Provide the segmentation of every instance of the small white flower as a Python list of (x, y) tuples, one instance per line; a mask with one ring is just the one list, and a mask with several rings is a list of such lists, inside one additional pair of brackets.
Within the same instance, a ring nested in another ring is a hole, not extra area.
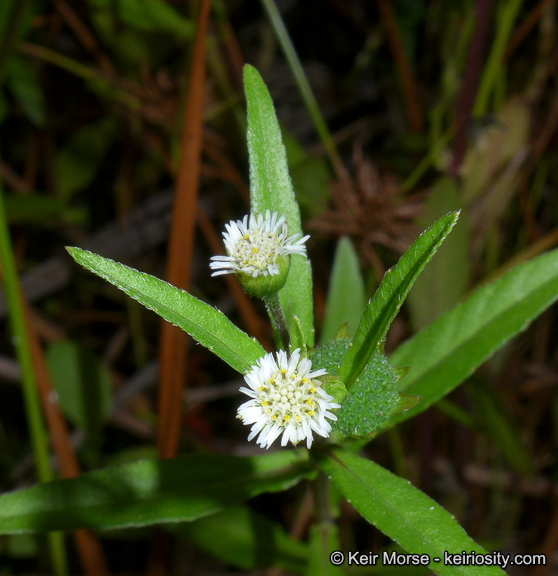
[(277, 261), (278, 257), (286, 258), (291, 254), (298, 254), (305, 255), (305, 243), (310, 236), (305, 236), (299, 239), (300, 233), (288, 237), (288, 226), (285, 216), (278, 217), (278, 212), (271, 213), (267, 210), (264, 218), (262, 214), (245, 216), (243, 220), (233, 221), (226, 225), (226, 231), (223, 235), (225, 246), (228, 256), (212, 256), (210, 266), (215, 271), (212, 276), (230, 273), (240, 272), (255, 278), (259, 276), (271, 276), (280, 274), (280, 268)]
[(248, 425), (253, 424), (248, 440), (252, 440), (258, 433), (257, 443), (262, 447), (268, 448), (282, 434), (281, 445), (285, 446), (289, 441), (295, 444), (305, 439), (310, 449), (313, 439), (313, 432), (323, 437), (328, 437), (332, 429), (331, 424), (325, 419), (338, 420), (330, 410), (340, 408), (339, 404), (332, 402), (333, 398), (322, 389), (320, 381), (315, 379), (326, 374), (325, 368), (311, 372), (312, 365), (309, 359), (300, 357), (300, 349), (296, 349), (289, 359), (284, 351), (278, 351), (276, 360), (270, 353), (259, 359), (244, 378), (249, 388), (241, 387), (241, 391), (252, 398), (238, 408), (238, 418)]

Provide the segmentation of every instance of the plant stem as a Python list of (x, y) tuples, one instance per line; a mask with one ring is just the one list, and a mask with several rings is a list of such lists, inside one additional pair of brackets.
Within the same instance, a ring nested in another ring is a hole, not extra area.
[(341, 161), (333, 140), (313, 93), (295, 49), (278, 10), (273, 0), (261, 0), (264, 8), (268, 16), (291, 70), (305, 104), (314, 124), (316, 130), (328, 155), (333, 166), (339, 177), (345, 176), (346, 172)]
[(475, 102), (483, 60), (484, 50), (490, 26), (492, 0), (475, 0), (475, 27), (469, 43), (467, 58), (462, 82), (457, 100), (458, 104), (458, 109), (457, 113), (458, 119), (457, 133), (453, 146), (453, 155), (451, 167), (451, 171), (454, 177), (458, 176), (467, 149), (469, 124), (472, 110)]
[(431, 146), (429, 151), (426, 156), (422, 159), (412, 172), (403, 183), (401, 187), (404, 192), (410, 191), (418, 182), (427, 171), (434, 163), (443, 150), (448, 144), (455, 133), (455, 128), (452, 126), (435, 142)]
[[(20, 367), (24, 402), (30, 438), (34, 456), (38, 481), (42, 483), (54, 479), (49, 460), (48, 434), (45, 429), (40, 400), (37, 389), (30, 345), (28, 337), (18, 278), (7, 223), (1, 183), (0, 184), (0, 264), (13, 341), (17, 359)], [(50, 549), (54, 572), (58, 576), (64, 576), (68, 574), (68, 570), (62, 533), (58, 532), (48, 534)]]
[(489, 100), (496, 82), (501, 71), (501, 66), (509, 39), (513, 31), (513, 25), (515, 21), (519, 10), (522, 4), (522, 0), (511, 0), (510, 2), (502, 3), (496, 21), (497, 27), (496, 36), (492, 46), (491, 51), (484, 69), (482, 77), (473, 110), (473, 115), (477, 117), (481, 117), (487, 112), (489, 104)]
[(275, 330), (279, 335), (280, 341), (284, 349), (288, 351), (290, 339), (286, 320), (283, 309), (280, 303), (280, 299), (278, 293), (267, 296), (263, 298), (269, 315), (272, 321), (273, 326)]
[(319, 472), (315, 482), (315, 497), (316, 517), (318, 524), (326, 523), (330, 523), (332, 520), (330, 512), (330, 504), (329, 500), (330, 482), (328, 477), (324, 472)]

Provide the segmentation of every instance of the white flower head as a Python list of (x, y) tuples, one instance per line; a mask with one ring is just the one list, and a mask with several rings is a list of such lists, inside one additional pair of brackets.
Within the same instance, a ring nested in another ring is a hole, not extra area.
[(333, 397), (326, 393), (317, 378), (326, 374), (326, 369), (311, 371), (312, 365), (308, 357), (301, 358), (300, 349), (296, 349), (289, 359), (284, 351), (278, 351), (276, 360), (271, 352), (260, 358), (246, 375), (245, 380), (249, 388), (241, 387), (241, 391), (248, 395), (251, 399), (240, 406), (238, 410), (238, 418), (248, 425), (253, 424), (248, 441), (259, 435), (256, 442), (267, 449), (282, 434), (281, 445), (285, 446), (289, 441), (296, 445), (305, 438), (309, 449), (313, 441), (313, 432), (327, 439), (332, 428), (328, 420), (338, 420), (330, 410), (340, 408), (340, 405), (333, 402)]
[(223, 235), (225, 246), (228, 256), (212, 256), (210, 266), (214, 271), (212, 276), (230, 273), (240, 273), (255, 278), (273, 276), (284, 274), (286, 279), (290, 254), (297, 254), (306, 255), (306, 250), (304, 244), (310, 236), (299, 238), (302, 234), (288, 235), (288, 225), (284, 215), (279, 217), (277, 212), (271, 213), (267, 209), (265, 216), (253, 213), (242, 220), (232, 221), (226, 225), (226, 231)]

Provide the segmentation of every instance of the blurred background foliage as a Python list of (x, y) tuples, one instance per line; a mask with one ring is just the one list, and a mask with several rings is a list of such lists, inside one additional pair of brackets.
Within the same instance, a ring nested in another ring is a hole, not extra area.
[[(263, 309), (220, 279), (210, 279), (208, 257), (223, 250), (218, 239), (225, 222), (248, 212), (246, 128), (241, 76), (244, 61), (256, 65), (270, 89), (279, 117), (313, 263), (318, 337), (331, 338), (343, 321), (354, 331), (363, 302), (372, 295), (381, 277), (424, 227), (452, 209), (463, 210), (458, 226), (417, 282), (388, 336), (386, 352), (454, 305), (481, 283), (558, 244), (558, 11), (554, 0), (415, 0), (282, 0), (213, 0), (203, 50), (207, 69), (202, 81), (203, 105), (192, 114), (202, 122), (199, 192), (191, 191), (196, 213), (195, 245), (188, 259), (190, 292), (220, 308), (270, 350), (272, 338)], [(164, 418), (158, 398), (160, 320), (107, 284), (73, 265), (62, 247), (79, 245), (161, 277), (181, 254), (166, 248), (169, 228), (189, 219), (172, 204), (191, 118), (184, 112), (197, 79), (188, 73), (201, 51), (195, 40), (199, 5), (195, 0), (1, 0), (0, 5), (0, 171), (14, 251), (34, 333), (70, 432), (68, 437), (82, 470), (156, 455), (157, 422)], [(453, 513), (472, 536), (488, 548), (513, 553), (547, 553), (548, 568), (517, 568), (510, 574), (558, 574), (557, 452), (558, 366), (555, 308), (551, 308), (450, 397), (414, 420), (378, 438), (365, 449), (371, 458), (409, 479)], [(283, 497), (265, 496), (210, 518), (172, 529), (164, 541), (145, 530), (99, 534), (108, 567), (115, 574), (156, 573), (158, 548), (174, 574), (213, 574), (272, 567), (292, 573), (304, 572), (312, 504), (304, 484)], [(181, 401), (172, 408), (181, 418), (178, 452), (249, 454), (256, 451), (235, 416), (240, 378), (201, 347), (188, 346)], [(18, 373), (3, 298), (0, 302), (0, 490), (13, 490), (36, 481)], [(0, 539), (0, 574), (50, 573), (43, 538), (20, 536)], [(346, 548), (379, 551), (391, 544), (340, 501), (341, 540)], [(277, 15), (281, 16), (302, 66), (284, 57)], [(80, 563), (68, 541), (70, 572), (81, 573)], [(307, 81), (316, 102), (303, 91)]]

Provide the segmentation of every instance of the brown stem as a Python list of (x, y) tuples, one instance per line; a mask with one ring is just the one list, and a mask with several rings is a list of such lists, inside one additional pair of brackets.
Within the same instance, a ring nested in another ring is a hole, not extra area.
[(492, 0), (475, 0), (476, 25), (469, 46), (463, 79), (457, 101), (457, 120), (458, 126), (453, 148), (452, 161), (450, 172), (454, 177), (458, 177), (467, 146), (467, 136), (469, 123), (478, 87), (483, 61), (483, 57), (489, 26)]
[(388, 0), (377, 0), (378, 8), (386, 29), (388, 41), (402, 82), (407, 114), (410, 126), (413, 132), (418, 133), (422, 132), (424, 123), (419, 101), (417, 84), (413, 74), (409, 60), (401, 39), (397, 22), (390, 4)]

